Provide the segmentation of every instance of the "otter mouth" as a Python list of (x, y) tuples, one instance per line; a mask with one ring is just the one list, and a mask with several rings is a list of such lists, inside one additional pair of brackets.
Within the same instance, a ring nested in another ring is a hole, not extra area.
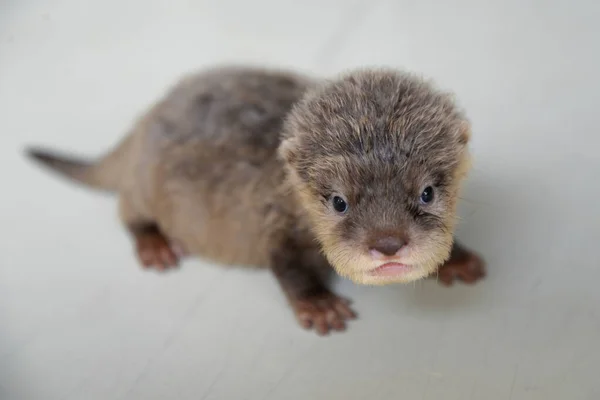
[(378, 267), (371, 271), (370, 270), (370, 275), (375, 276), (386, 277), (390, 277), (399, 276), (410, 273), (413, 269), (413, 267), (409, 265), (404, 264), (397, 262), (388, 262)]

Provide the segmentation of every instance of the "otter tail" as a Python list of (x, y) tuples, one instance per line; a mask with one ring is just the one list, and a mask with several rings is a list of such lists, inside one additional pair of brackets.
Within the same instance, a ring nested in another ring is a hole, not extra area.
[(111, 192), (117, 191), (119, 189), (129, 151), (131, 140), (130, 136), (126, 140), (106, 155), (95, 162), (40, 148), (32, 147), (27, 148), (26, 152), (29, 158), (60, 175), (71, 180), (95, 189)]

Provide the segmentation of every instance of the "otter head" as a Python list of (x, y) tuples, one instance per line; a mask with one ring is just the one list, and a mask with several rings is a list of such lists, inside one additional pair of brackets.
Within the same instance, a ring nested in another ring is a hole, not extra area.
[(410, 74), (387, 70), (361, 70), (350, 73), (310, 91), (293, 109), (286, 120), (283, 139), (279, 151), (285, 163), (289, 177), (325, 255), (338, 274), (361, 284), (380, 284), (415, 281), (431, 274), (449, 257), (453, 240), (458, 192), (469, 166), (468, 144), (470, 133), (469, 124), (449, 95), (438, 91), (430, 84)]

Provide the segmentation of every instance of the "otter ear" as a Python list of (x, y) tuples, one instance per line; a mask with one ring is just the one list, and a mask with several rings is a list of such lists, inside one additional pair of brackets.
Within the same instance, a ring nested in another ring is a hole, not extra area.
[(461, 144), (466, 145), (468, 144), (471, 138), (471, 125), (469, 121), (465, 120), (464, 120), (459, 124), (457, 133), (458, 135), (458, 139)]
[(278, 150), (279, 157), (284, 161), (289, 164), (293, 164), (296, 159), (297, 149), (297, 144), (294, 138), (290, 137), (283, 140), (280, 144)]

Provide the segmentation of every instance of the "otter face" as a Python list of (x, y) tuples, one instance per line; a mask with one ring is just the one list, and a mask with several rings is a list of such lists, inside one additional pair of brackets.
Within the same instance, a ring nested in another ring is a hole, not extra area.
[(468, 144), (470, 131), (465, 118), (446, 94), (437, 91), (430, 85), (414, 76), (392, 71), (356, 71), (312, 91), (293, 110), (288, 117), (280, 152), (285, 161), (289, 177), (311, 222), (313, 229), (326, 257), (338, 274), (362, 284), (382, 284), (414, 281), (430, 275), (449, 257), (452, 246), (458, 193), (469, 166)]

